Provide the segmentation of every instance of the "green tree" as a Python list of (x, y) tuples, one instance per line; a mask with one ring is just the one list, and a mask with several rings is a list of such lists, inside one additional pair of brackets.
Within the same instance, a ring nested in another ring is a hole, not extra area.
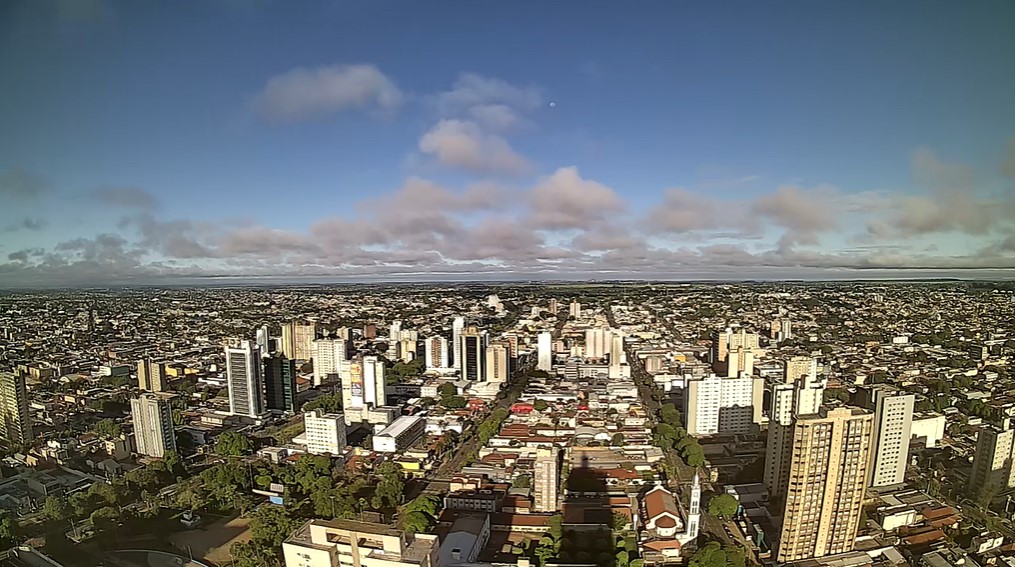
[(443, 400), (449, 399), (457, 394), (457, 390), (453, 383), (449, 382), (445, 382), (439, 386), (438, 391), (439, 397)]
[(660, 419), (663, 422), (675, 426), (679, 426), (681, 422), (680, 414), (675, 405), (671, 403), (666, 403), (661, 406), (659, 411)]
[(466, 407), (467, 403), (466, 398), (459, 396), (453, 396), (449, 398), (443, 399), (442, 404), (445, 407), (449, 409), (458, 409)]
[(45, 501), (43, 507), (43, 512), (48, 519), (54, 522), (62, 522), (68, 518), (69, 511), (67, 501), (61, 496), (48, 496)]
[(343, 407), (342, 400), (342, 396), (341, 391), (329, 394), (321, 395), (307, 402), (302, 409), (305, 412), (318, 409), (326, 413), (333, 413), (341, 411)]
[(410, 533), (420, 533), (429, 531), (432, 526), (431, 518), (421, 511), (412, 511), (405, 514), (402, 518), (402, 525), (403, 529)]
[(117, 526), (121, 514), (118, 509), (111, 506), (104, 506), (92, 512), (89, 519), (94, 527), (97, 531), (107, 531)]
[(215, 452), (220, 455), (230, 457), (236, 457), (250, 454), (253, 450), (253, 446), (250, 439), (234, 431), (228, 431), (221, 434), (215, 444)]
[(686, 464), (692, 467), (699, 467), (703, 466), (705, 462), (704, 451), (702, 447), (696, 442), (686, 447), (685, 448), (682, 456)]
[(19, 526), (15, 518), (6, 509), (0, 508), (0, 547), (5, 550), (17, 544), (19, 539)]
[(252, 540), (265, 547), (272, 550), (280, 548), (284, 540), (301, 524), (301, 520), (292, 516), (285, 508), (277, 506), (261, 506), (256, 511), (250, 524)]
[(711, 515), (724, 519), (732, 518), (739, 506), (737, 499), (733, 496), (729, 494), (721, 494), (712, 498), (709, 502), (708, 510)]
[(547, 519), (547, 526), (549, 535), (556, 541), (560, 541), (563, 531), (562, 527), (563, 525), (563, 519), (561, 514), (555, 514)]
[(120, 424), (114, 420), (109, 418), (105, 418), (96, 423), (93, 429), (95, 434), (104, 439), (118, 438), (122, 433), (122, 428)]
[(623, 514), (617, 512), (613, 512), (611, 520), (611, 527), (614, 531), (619, 532), (625, 529), (629, 522), (628, 518)]
[(615, 447), (623, 446), (625, 441), (624, 435), (619, 432), (613, 435), (611, 441), (611, 445)]
[(727, 561), (726, 553), (718, 542), (713, 541), (706, 544), (693, 554), (689, 563), (689, 567), (727, 567)]
[(533, 404), (534, 410), (541, 412), (546, 410), (550, 406), (545, 400), (537, 399)]

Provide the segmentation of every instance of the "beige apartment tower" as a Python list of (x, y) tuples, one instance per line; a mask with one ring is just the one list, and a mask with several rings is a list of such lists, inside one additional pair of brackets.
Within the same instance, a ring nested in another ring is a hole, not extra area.
[(0, 435), (9, 442), (18, 444), (30, 442), (34, 439), (31, 422), (31, 417), (25, 380), (23, 375), (4, 371), (0, 376)]
[(873, 414), (858, 408), (843, 407), (825, 411), (818, 415), (799, 417), (795, 423), (781, 531), (777, 547), (777, 563), (784, 563), (852, 551), (859, 524), (871, 460), (874, 422)]
[(1001, 427), (989, 426), (982, 426), (978, 434), (972, 469), (969, 479), (968, 492), (974, 498), (978, 499), (986, 495), (994, 495), (1007, 488), (1015, 486), (1015, 467), (1012, 466), (1013, 450), (1015, 443), (1015, 431), (1011, 428), (1010, 419), (1005, 418)]
[(509, 365), (508, 346), (502, 343), (498, 342), (489, 345), (486, 349), (485, 357), (486, 371), (485, 375), (488, 382), (504, 383), (508, 380), (509, 370)]
[(161, 392), (166, 390), (167, 377), (165, 364), (152, 362), (151, 360), (146, 358), (139, 361), (137, 371), (139, 389), (151, 392)]
[(533, 512), (553, 512), (558, 510), (559, 479), (558, 464), (559, 449), (555, 448), (539, 449), (535, 460), (533, 480), (534, 492)]
[(308, 324), (304, 324), (292, 322), (282, 326), (282, 342), (281, 349), (286, 358), (294, 360), (306, 361), (311, 360), (313, 353), (313, 348), (312, 344), (316, 337), (316, 325), (312, 323)]

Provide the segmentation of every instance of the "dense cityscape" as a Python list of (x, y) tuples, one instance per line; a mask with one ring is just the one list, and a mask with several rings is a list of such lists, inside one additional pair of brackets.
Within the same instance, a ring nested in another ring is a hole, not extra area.
[(1006, 368), (1015, 346), (1009, 323), (1015, 318), (1015, 287), (1002, 283), (556, 284), (158, 288), (10, 293), (0, 298), (0, 348), (4, 447), (0, 534), (12, 565), (214, 565), (303, 567), (505, 565), (690, 566), (795, 565), (990, 565), (1015, 563), (1014, 401)]

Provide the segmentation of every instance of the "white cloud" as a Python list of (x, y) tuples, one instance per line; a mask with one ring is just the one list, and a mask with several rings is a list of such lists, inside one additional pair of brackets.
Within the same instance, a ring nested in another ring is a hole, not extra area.
[(622, 213), (625, 209), (625, 204), (613, 189), (594, 181), (582, 179), (576, 167), (563, 167), (551, 175), (540, 180), (530, 195), (530, 222), (534, 227), (546, 230), (579, 229), (587, 228), (596, 223), (614, 219), (615, 215)]
[(506, 140), (498, 136), (484, 133), (475, 122), (451, 119), (441, 121), (422, 137), (419, 142), (419, 150), (423, 153), (435, 157), (442, 165), (460, 168), (480, 173), (503, 173), (516, 174), (523, 173), (531, 169), (527, 160), (513, 150)]
[(458, 77), (451, 90), (443, 92), (437, 95), (438, 110), (444, 115), (453, 115), (461, 111), (480, 106), (496, 104), (527, 111), (536, 109), (541, 105), (542, 99), (540, 91), (533, 86), (519, 87), (499, 79), (486, 77), (472, 73), (463, 73)]
[(353, 108), (374, 107), (389, 111), (399, 107), (404, 97), (396, 84), (372, 64), (335, 65), (309, 69), (301, 67), (271, 78), (261, 93), (255, 98), (254, 109), (263, 116), (271, 120), (286, 122), (301, 121)]

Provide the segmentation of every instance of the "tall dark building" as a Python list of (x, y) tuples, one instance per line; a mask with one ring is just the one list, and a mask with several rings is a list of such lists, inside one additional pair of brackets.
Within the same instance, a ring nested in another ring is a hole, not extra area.
[(469, 381), (486, 381), (486, 357), (487, 335), (474, 326), (470, 326), (460, 333), (460, 351), (462, 356), (461, 379)]
[(263, 377), (265, 390), (266, 406), (267, 410), (296, 412), (296, 396), (297, 392), (296, 379), (297, 373), (295, 361), (287, 358), (281, 353), (276, 353), (272, 356), (264, 358), (264, 370)]

